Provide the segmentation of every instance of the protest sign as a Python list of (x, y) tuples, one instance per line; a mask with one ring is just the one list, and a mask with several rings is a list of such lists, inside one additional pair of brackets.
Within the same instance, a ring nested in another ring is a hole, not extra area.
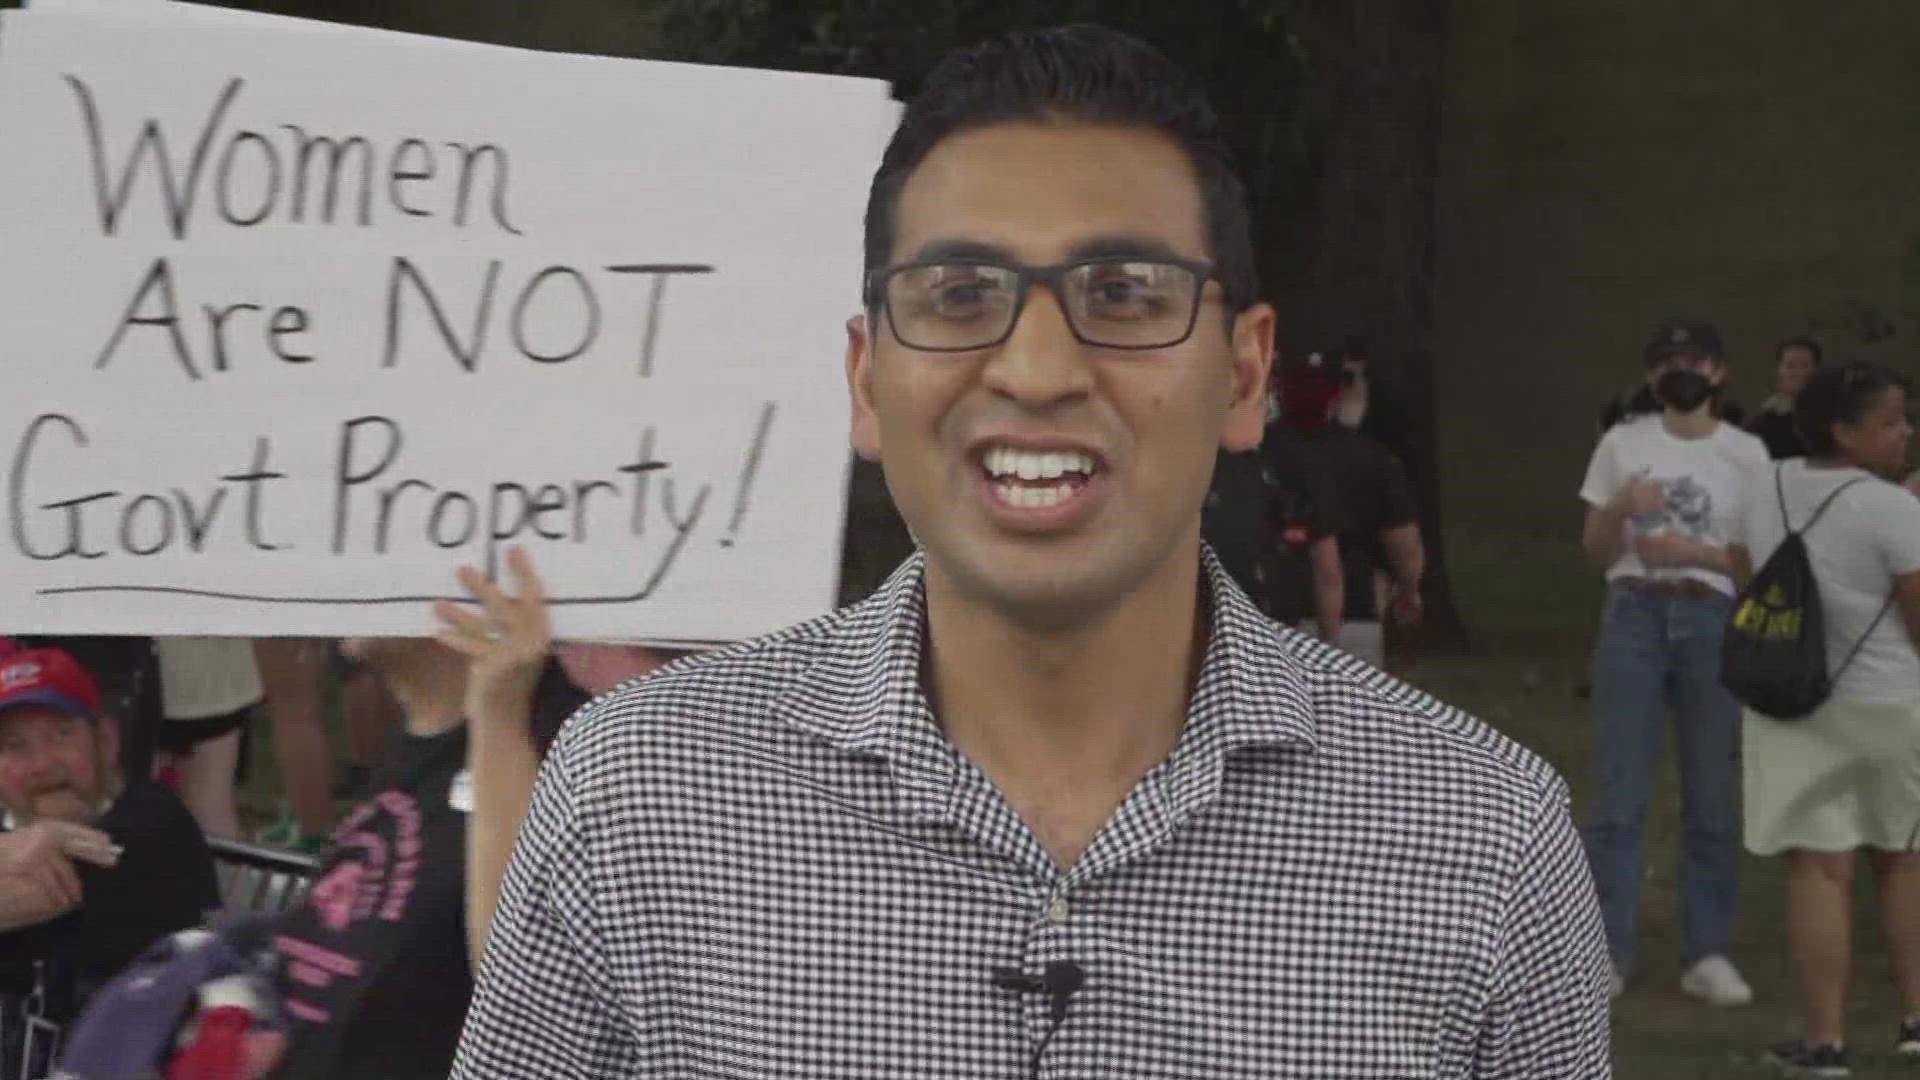
[(497, 568), (508, 544), (527, 545), (545, 575), (562, 636), (701, 641), (748, 637), (825, 610), (834, 598), (847, 463), (842, 321), (856, 306), (865, 190), (896, 109), (877, 81), (485, 48), (428, 47), (383, 36), (153, 18), (142, 4), (126, 20), (54, 9), (7, 13), (0, 25), (0, 341), (11, 386), (0, 398), (0, 451), (7, 453), (6, 530), (0, 537), (0, 629), (59, 633), (412, 634), (431, 630), (430, 598), (457, 595), (456, 565)]

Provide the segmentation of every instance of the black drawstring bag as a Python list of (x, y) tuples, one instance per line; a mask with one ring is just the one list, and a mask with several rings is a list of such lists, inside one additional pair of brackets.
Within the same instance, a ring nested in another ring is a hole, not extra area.
[(1866, 478), (1856, 478), (1839, 486), (1824, 499), (1800, 529), (1792, 528), (1785, 501), (1780, 465), (1775, 467), (1776, 491), (1786, 537), (1738, 595), (1722, 642), (1721, 683), (1742, 703), (1756, 712), (1781, 721), (1802, 719), (1816, 711), (1831, 695), (1833, 684), (1849, 666), (1892, 605), (1891, 597), (1837, 671), (1828, 673), (1823, 607), (1804, 538), (1840, 494)]

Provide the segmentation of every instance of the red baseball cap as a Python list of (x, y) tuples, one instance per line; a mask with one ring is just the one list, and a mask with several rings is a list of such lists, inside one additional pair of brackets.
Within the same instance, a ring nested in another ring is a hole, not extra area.
[(98, 713), (101, 699), (95, 682), (87, 670), (65, 651), (51, 648), (38, 648), (17, 652), (0, 662), (0, 712), (19, 706), (40, 705), (52, 707), (76, 716), (91, 718)]
[(1329, 425), (1331, 409), (1340, 395), (1341, 386), (1337, 378), (1322, 365), (1310, 362), (1302, 365), (1291, 366), (1282, 373), (1279, 394), (1280, 414), (1286, 426), (1300, 432), (1315, 433)]

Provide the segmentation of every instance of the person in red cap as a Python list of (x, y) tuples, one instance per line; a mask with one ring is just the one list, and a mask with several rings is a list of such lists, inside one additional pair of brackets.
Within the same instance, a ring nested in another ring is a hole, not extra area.
[(1342, 396), (1341, 378), (1315, 353), (1305, 364), (1289, 365), (1280, 378), (1279, 413), (1284, 428), (1298, 436), (1326, 476), (1335, 501), (1336, 534), (1344, 584), (1343, 620), (1336, 645), (1381, 669), (1388, 666), (1384, 618), (1390, 614), (1402, 627), (1417, 622), (1421, 614), (1420, 590), (1425, 560), (1417, 508), (1403, 466), (1381, 441), (1334, 421)]
[[(176, 796), (158, 783), (127, 783), (119, 766), (118, 726), (101, 712), (101, 695), (90, 673), (63, 650), (40, 648), (17, 651), (0, 660), (0, 866), (0, 1080), (9, 1080), (22, 1063), (50, 1061), (62, 1026), (78, 1012), (86, 997), (155, 940), (198, 923), (220, 903), (212, 858), (198, 826)], [(30, 1076), (45, 1074), (34, 1064)]]

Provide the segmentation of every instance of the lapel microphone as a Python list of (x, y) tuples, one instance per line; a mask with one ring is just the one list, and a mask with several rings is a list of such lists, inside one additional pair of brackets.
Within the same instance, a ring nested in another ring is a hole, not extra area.
[(993, 973), (993, 985), (1005, 991), (1022, 994), (1045, 993), (1049, 1000), (1049, 1026), (1033, 1054), (1033, 1071), (1037, 1075), (1042, 1053), (1064, 1021), (1072, 996), (1082, 987), (1085, 977), (1083, 969), (1072, 961), (1049, 961), (1038, 978), (1016, 967), (997, 967)]

